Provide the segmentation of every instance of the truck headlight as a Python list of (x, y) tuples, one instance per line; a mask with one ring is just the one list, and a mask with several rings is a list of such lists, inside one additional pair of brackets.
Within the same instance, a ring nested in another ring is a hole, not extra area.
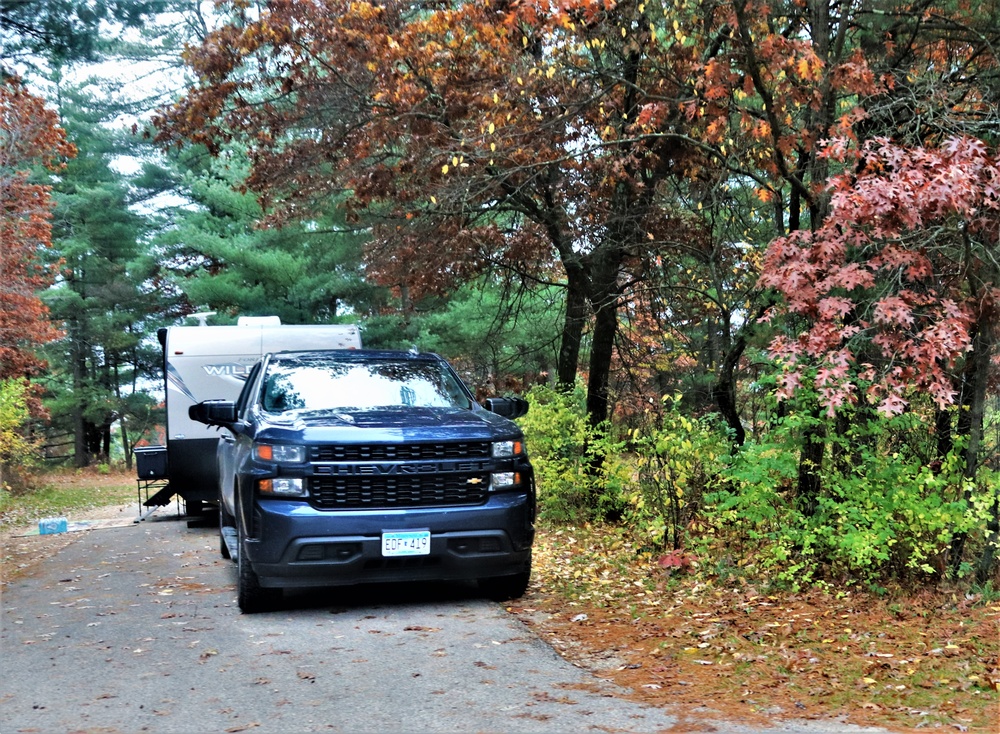
[(520, 485), (522, 481), (520, 472), (494, 472), (491, 476), (491, 489), (494, 490), (506, 489)]
[(523, 452), (523, 443), (518, 440), (506, 440), (492, 443), (492, 456), (495, 458), (509, 458), (521, 455)]
[(305, 459), (305, 447), (301, 445), (287, 444), (255, 444), (253, 450), (254, 458), (261, 461), (284, 463), (302, 463)]
[(304, 483), (302, 478), (294, 477), (279, 477), (271, 479), (264, 479), (259, 481), (258, 486), (261, 493), (270, 495), (296, 497), (305, 496), (306, 493)]

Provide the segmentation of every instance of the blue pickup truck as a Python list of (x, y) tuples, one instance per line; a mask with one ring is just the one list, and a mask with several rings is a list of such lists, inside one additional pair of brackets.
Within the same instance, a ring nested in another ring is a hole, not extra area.
[(481, 406), (448, 363), (438, 355), (368, 350), (323, 350), (267, 354), (253, 366), (237, 401), (209, 400), (190, 406), (191, 419), (223, 429), (218, 451), (221, 553), (238, 563), (238, 604), (245, 614), (273, 608), (285, 588), (339, 586), (363, 582), (430, 580), (476, 580), (484, 594), (499, 600), (521, 596), (529, 583), (536, 503), (534, 477), (520, 429), (511, 420), (527, 412), (527, 402), (519, 398), (490, 398)]

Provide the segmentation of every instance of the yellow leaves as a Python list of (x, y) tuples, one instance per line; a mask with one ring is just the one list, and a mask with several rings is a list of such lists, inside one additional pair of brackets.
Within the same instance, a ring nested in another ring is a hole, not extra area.
[(815, 54), (810, 53), (798, 59), (795, 65), (795, 72), (803, 81), (814, 81), (819, 80), (822, 74), (823, 66), (823, 62)]
[(444, 175), (447, 175), (450, 169), (448, 164), (444, 164), (441, 169), (441, 173)]
[(491, 122), (488, 127), (488, 133), (492, 135), (495, 131), (495, 124)]

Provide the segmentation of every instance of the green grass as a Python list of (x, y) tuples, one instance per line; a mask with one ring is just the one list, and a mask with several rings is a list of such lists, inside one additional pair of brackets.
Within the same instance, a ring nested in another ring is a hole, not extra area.
[(107, 473), (94, 470), (62, 470), (37, 476), (34, 481), (34, 488), (15, 494), (0, 489), (0, 528), (33, 523), (42, 517), (65, 516), (71, 519), (75, 513), (105, 506), (113, 506), (137, 502), (135, 481), (132, 476), (122, 473)]

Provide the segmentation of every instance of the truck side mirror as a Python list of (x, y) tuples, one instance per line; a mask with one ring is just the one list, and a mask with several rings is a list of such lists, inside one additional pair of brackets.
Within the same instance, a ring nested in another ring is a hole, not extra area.
[(195, 421), (209, 425), (217, 425), (226, 426), (234, 424), (237, 420), (235, 402), (222, 400), (208, 400), (196, 404), (189, 407), (188, 412), (190, 418)]
[(489, 411), (509, 419), (513, 419), (521, 417), (527, 413), (529, 408), (529, 404), (527, 400), (519, 397), (507, 397), (503, 398), (487, 398), (483, 406)]

